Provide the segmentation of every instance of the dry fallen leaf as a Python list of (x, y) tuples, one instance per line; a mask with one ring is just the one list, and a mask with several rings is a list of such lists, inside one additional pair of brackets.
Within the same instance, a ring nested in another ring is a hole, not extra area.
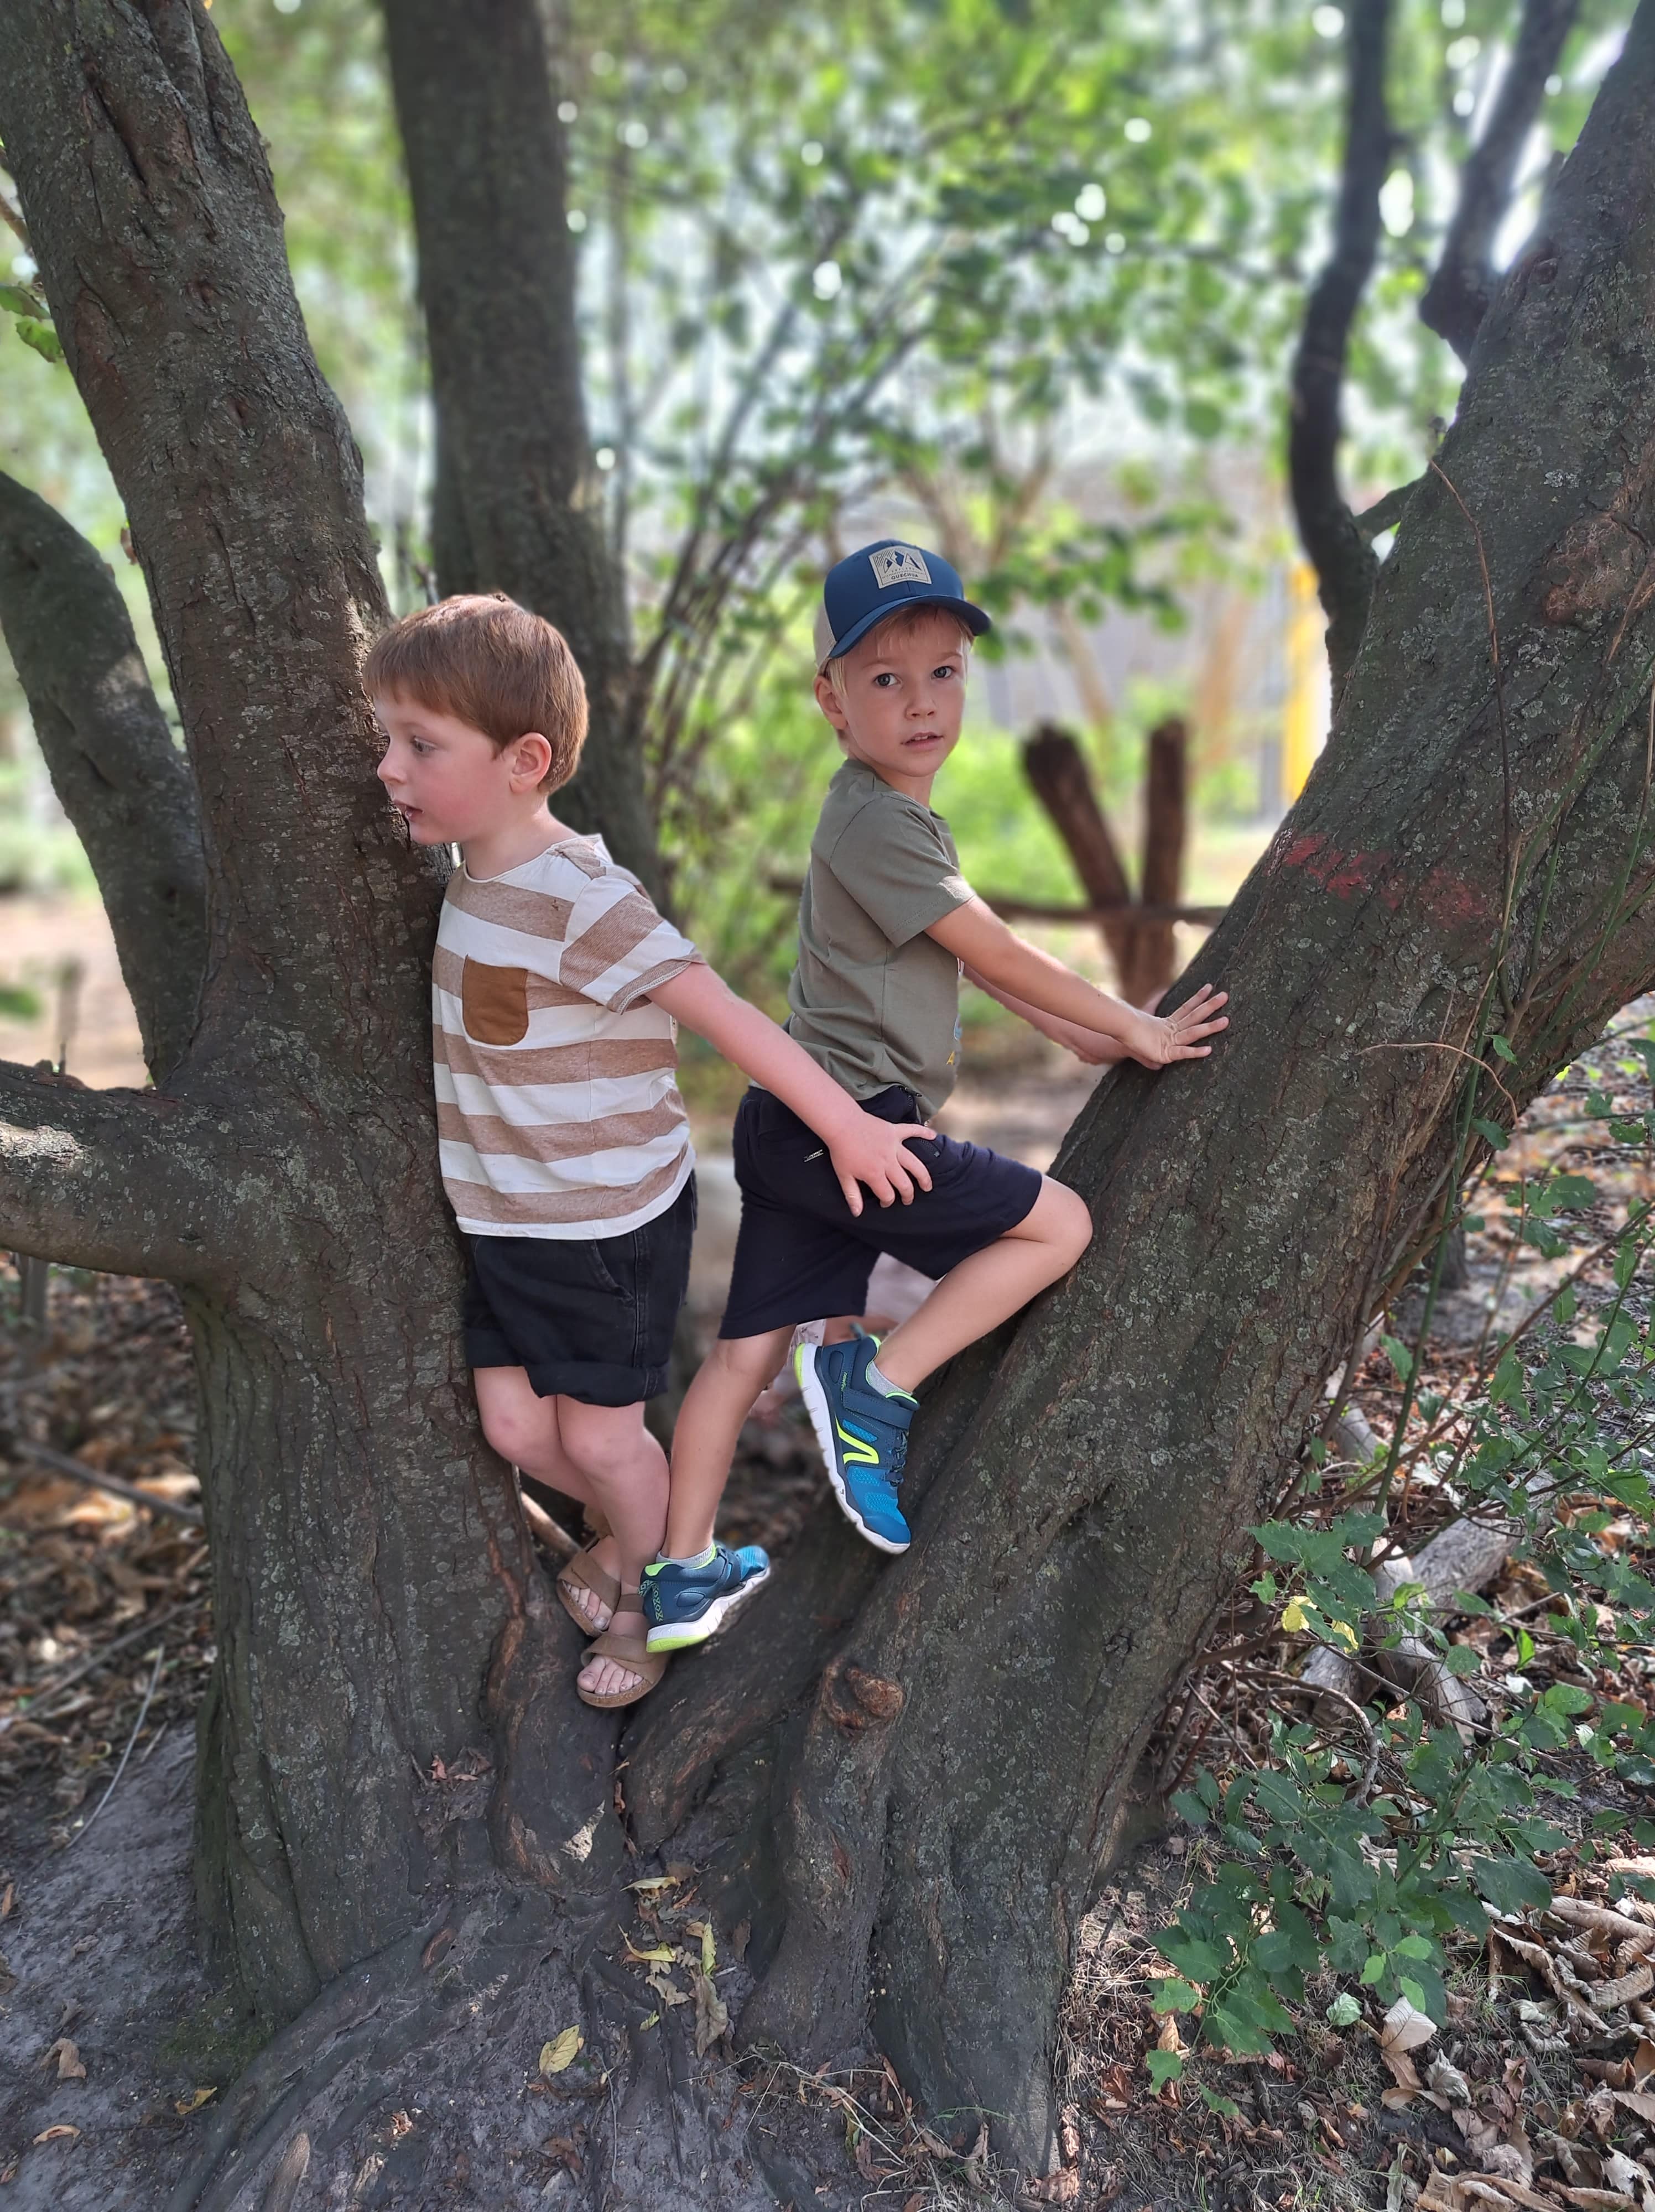
[(1025, 2196), (1038, 2203), (1070, 2205), (1079, 2198), (1081, 2178), (1077, 2169), (1067, 2168), (1051, 2175), (1028, 2184), (1024, 2191)]
[(1409, 2052), (1419, 2047), (1437, 2033), (1437, 2025), (1404, 1997), (1399, 1997), (1385, 2014), (1380, 2038), (1382, 2053), (1387, 2056)]
[(729, 2015), (709, 1977), (705, 1973), (697, 1972), (691, 1976), (695, 2009), (695, 2036), (697, 2056), (703, 2056), (714, 2042), (727, 2032), (729, 2025)]
[(1464, 2075), (1442, 2055), (1433, 2057), (1425, 2078), (1429, 2087), (1445, 2097), (1451, 2106), (1469, 2106), (1472, 2102), (1471, 2090)]
[(78, 2137), (81, 2130), (76, 2126), (66, 2124), (57, 2124), (44, 2130), (33, 2139), (34, 2144), (42, 2144), (56, 2140)]
[(180, 2116), (186, 2116), (198, 2110), (214, 2097), (217, 2092), (213, 2086), (198, 2087), (187, 2098), (175, 2100), (174, 2110)]
[(1655, 1985), (1655, 1971), (1646, 1964), (1638, 1966), (1619, 1978), (1597, 1984), (1591, 1993), (1591, 2002), (1599, 2012), (1612, 2010), (1633, 2000), (1646, 1996)]
[(583, 2045), (583, 2038), (578, 2025), (566, 2029), (544, 2045), (539, 2054), (538, 2070), (543, 2076), (550, 2077), (563, 2071), (572, 2063)]
[(87, 2070), (80, 2057), (77, 2044), (67, 2037), (61, 2037), (49, 2047), (45, 2060), (49, 2062), (55, 2058), (57, 2064), (57, 2077), (59, 2081), (72, 2080), (86, 2081)]

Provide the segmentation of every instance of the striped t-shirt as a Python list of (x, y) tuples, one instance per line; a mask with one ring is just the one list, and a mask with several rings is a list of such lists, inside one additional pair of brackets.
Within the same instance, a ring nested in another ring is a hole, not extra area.
[(441, 1174), (461, 1230), (473, 1234), (569, 1239), (612, 1237), (636, 1229), (672, 1205), (695, 1166), (688, 1121), (675, 1080), (676, 1024), (646, 996), (700, 958), (693, 945), (660, 915), (633, 875), (617, 866), (599, 838), (565, 841), (497, 877), (477, 879), (461, 866), (448, 881), (433, 962), (434, 1060)]

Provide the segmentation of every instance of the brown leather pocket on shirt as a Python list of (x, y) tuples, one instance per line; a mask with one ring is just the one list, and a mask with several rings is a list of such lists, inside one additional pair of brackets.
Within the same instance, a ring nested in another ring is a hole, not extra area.
[(464, 962), (461, 981), (461, 1000), (465, 1030), (473, 1040), (489, 1045), (510, 1046), (522, 1041), (528, 1027), (527, 975), (524, 969), (490, 966), (468, 958)]

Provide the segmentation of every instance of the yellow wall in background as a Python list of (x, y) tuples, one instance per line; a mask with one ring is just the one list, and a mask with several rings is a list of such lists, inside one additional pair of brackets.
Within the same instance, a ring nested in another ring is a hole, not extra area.
[(1286, 644), (1287, 680), (1283, 707), (1281, 744), (1282, 800), (1290, 805), (1302, 790), (1323, 737), (1322, 684), (1325, 618), (1318, 601), (1314, 570), (1302, 560), (1291, 569)]

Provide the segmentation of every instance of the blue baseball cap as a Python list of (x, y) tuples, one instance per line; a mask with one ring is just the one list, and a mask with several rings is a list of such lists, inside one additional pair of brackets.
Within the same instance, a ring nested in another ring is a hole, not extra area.
[(818, 671), (848, 651), (875, 625), (899, 608), (928, 605), (954, 610), (976, 636), (992, 628), (989, 615), (966, 599), (960, 577), (952, 564), (934, 552), (895, 538), (885, 538), (861, 548), (837, 563), (827, 574), (815, 624), (816, 663)]

